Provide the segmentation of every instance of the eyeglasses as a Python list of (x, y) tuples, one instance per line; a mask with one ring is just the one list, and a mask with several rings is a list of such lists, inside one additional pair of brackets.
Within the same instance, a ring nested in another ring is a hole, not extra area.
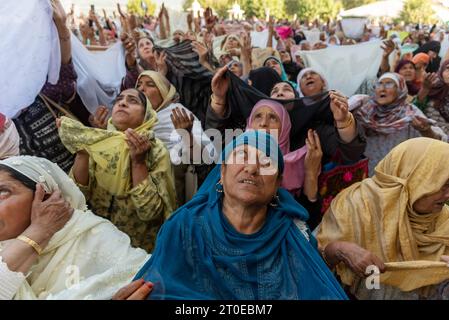
[(386, 89), (392, 89), (396, 87), (396, 84), (393, 82), (389, 82), (385, 83), (377, 82), (375, 85), (375, 89), (380, 89), (382, 87)]

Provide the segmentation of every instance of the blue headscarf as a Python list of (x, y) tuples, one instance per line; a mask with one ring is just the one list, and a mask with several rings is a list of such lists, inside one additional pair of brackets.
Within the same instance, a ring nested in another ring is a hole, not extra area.
[(264, 61), (263, 65), (264, 67), (269, 60), (274, 60), (279, 64), (281, 71), (281, 77), (282, 81), (287, 82), (289, 82), (293, 87), (296, 91), (297, 84), (294, 82), (290, 81), (284, 67), (282, 62), (277, 58), (274, 56), (270, 56)]
[[(278, 207), (269, 207), (264, 226), (256, 233), (248, 235), (237, 232), (222, 213), (222, 193), (216, 192), (216, 185), (220, 178), (220, 164), (215, 167), (192, 200), (177, 210), (163, 225), (158, 235), (155, 251), (150, 259), (136, 275), (136, 279), (142, 278), (155, 284), (149, 299), (221, 299), (225, 300), (244, 299), (257, 300), (290, 299), (346, 299), (345, 293), (318, 253), (315, 240), (308, 230), (300, 231), (294, 221), (305, 221), (308, 217), (307, 211), (297, 203), (285, 189), (278, 189)], [(268, 142), (270, 157), (274, 160), (274, 154), (281, 154), (280, 150), (274, 150), (270, 148), (275, 142), (271, 136), (261, 131), (248, 131), (238, 137), (225, 148), (223, 158), (224, 160), (236, 146), (247, 144), (263, 150)], [(282, 157), (279, 157), (278, 168), (282, 173)]]

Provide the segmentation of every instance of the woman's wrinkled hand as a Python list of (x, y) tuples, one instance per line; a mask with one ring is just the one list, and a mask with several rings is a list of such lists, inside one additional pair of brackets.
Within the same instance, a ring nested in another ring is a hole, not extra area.
[(124, 132), (127, 139), (126, 141), (129, 147), (131, 160), (133, 164), (141, 164), (146, 162), (146, 156), (148, 152), (151, 148), (151, 143), (149, 138), (145, 135), (141, 135), (136, 132), (132, 129), (128, 129)]
[(49, 239), (57, 232), (62, 229), (71, 218), (73, 213), (73, 209), (67, 201), (62, 196), (59, 190), (52, 193), (48, 199), (44, 200), (46, 194), (42, 185), (37, 184), (31, 209), (31, 223), (29, 228), (38, 231)]
[(94, 115), (89, 116), (89, 122), (93, 128), (107, 129), (108, 117), (109, 119), (109, 113), (108, 109), (104, 106), (99, 106), (96, 110)]
[(186, 130), (190, 133), (191, 132), (193, 127), (194, 119), (193, 113), (190, 113), (190, 117), (185, 110), (186, 109), (174, 108), (170, 117), (172, 121), (175, 128), (176, 129), (182, 129)]
[(330, 94), (331, 104), (330, 102), (330, 107), (334, 117), (334, 120), (338, 123), (344, 122), (345, 124), (348, 120), (349, 115), (350, 117), (349, 110), (349, 106), (347, 97), (346, 97), (342, 94), (336, 91), (331, 91)]
[(136, 62), (136, 44), (133, 38), (131, 37), (126, 33), (122, 33), (121, 38), (122, 44), (124, 48), (126, 53), (125, 55), (126, 63), (128, 67), (132, 67), (135, 66)]
[(319, 137), (316, 131), (309, 129), (308, 131), (308, 135), (306, 139), (307, 151), (304, 162), (304, 166), (306, 174), (309, 173), (316, 177), (320, 174), (321, 170), (321, 162), (323, 154), (321, 146)]
[(361, 277), (366, 277), (370, 274), (367, 273), (367, 268), (371, 266), (376, 266), (382, 274), (386, 269), (384, 262), (381, 259), (371, 252), (365, 249), (354, 243), (350, 242), (340, 242), (336, 250), (335, 254), (338, 256), (338, 260), (342, 262), (356, 274)]
[(112, 300), (143, 300), (147, 299), (153, 288), (153, 284), (150, 282), (146, 282), (142, 279), (139, 279), (132, 282), (119, 290), (112, 298)]

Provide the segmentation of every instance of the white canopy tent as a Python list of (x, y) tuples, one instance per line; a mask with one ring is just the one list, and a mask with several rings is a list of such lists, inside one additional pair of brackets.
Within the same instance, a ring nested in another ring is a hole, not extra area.
[(385, 1), (380, 1), (354, 8), (341, 12), (340, 15), (342, 17), (360, 17), (379, 18), (383, 17), (388, 18), (395, 18), (399, 16), (401, 11), (403, 7), (403, 0), (387, 0)]
[[(344, 11), (340, 13), (341, 18), (350, 17), (356, 17), (379, 18), (395, 18), (399, 17), (401, 12), (404, 5), (404, 0), (386, 0), (382, 1), (379, 1)], [(449, 8), (442, 5), (433, 4), (432, 7), (435, 13), (435, 15), (440, 21), (445, 22), (449, 22)]]

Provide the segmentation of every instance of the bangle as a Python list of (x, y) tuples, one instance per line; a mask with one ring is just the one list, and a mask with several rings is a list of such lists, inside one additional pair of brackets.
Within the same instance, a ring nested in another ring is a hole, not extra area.
[(227, 104), (225, 103), (221, 103), (217, 102), (214, 93), (213, 95), (212, 93), (211, 98), (212, 103), (222, 106), (224, 106)]
[(21, 235), (17, 237), (17, 239), (22, 241), (26, 243), (32, 247), (38, 254), (39, 255), (41, 255), (43, 250), (41, 246), (37, 243), (29, 238), (23, 235)]
[(350, 111), (350, 116), (346, 123), (341, 127), (338, 127), (336, 122), (334, 120), (335, 124), (335, 127), (338, 129), (345, 129), (352, 125), (353, 121), (353, 116), (351, 112)]

